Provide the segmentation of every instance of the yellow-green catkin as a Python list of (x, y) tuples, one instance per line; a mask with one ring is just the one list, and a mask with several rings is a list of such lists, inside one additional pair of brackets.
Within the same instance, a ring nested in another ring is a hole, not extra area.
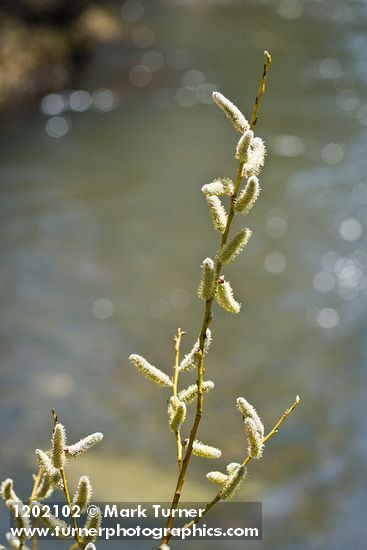
[[(199, 338), (195, 343), (192, 349), (183, 359), (180, 363), (179, 368), (180, 371), (189, 371), (195, 367), (195, 361), (197, 353), (200, 347), (200, 343)], [(212, 340), (212, 336), (209, 327), (206, 331), (206, 336), (204, 346), (204, 356), (208, 353)]]
[(206, 258), (203, 262), (201, 267), (202, 269), (201, 278), (198, 289), (198, 296), (205, 301), (211, 299), (214, 293), (215, 281), (215, 268), (213, 260), (210, 258)]
[(245, 117), (239, 109), (228, 99), (224, 95), (219, 92), (213, 92), (212, 97), (215, 104), (224, 112), (231, 122), (234, 129), (242, 133), (243, 133), (249, 128), (249, 124)]
[(36, 494), (36, 499), (39, 500), (45, 499), (49, 498), (52, 494), (54, 490), (54, 486), (53, 486), (51, 478), (47, 475), (43, 474), (41, 481), (38, 486)]
[(251, 458), (256, 459), (260, 459), (262, 455), (263, 447), (263, 438), (261, 434), (258, 430), (255, 422), (251, 417), (247, 417), (244, 421), (246, 431), (247, 435), (248, 447), (248, 453)]
[(43, 524), (50, 529), (50, 532), (53, 533), (57, 532), (58, 538), (69, 538), (71, 529), (69, 525), (63, 520), (55, 516), (49, 512), (49, 507), (45, 505), (40, 506), (41, 511), (40, 518)]
[(67, 456), (71, 458), (79, 456), (86, 452), (92, 447), (99, 443), (103, 438), (103, 434), (99, 432), (96, 432), (84, 438), (83, 438), (76, 443), (67, 447), (66, 452)]
[(186, 418), (186, 404), (180, 400), (175, 407), (173, 404), (173, 411), (169, 419), (169, 426), (170, 430), (176, 433), (180, 428)]
[(145, 377), (159, 386), (171, 387), (172, 383), (171, 379), (163, 372), (154, 366), (150, 364), (147, 360), (140, 356), (136, 354), (132, 354), (129, 358), (131, 364), (137, 368)]
[(214, 229), (218, 231), (223, 234), (225, 230), (227, 222), (227, 214), (223, 205), (218, 197), (214, 195), (207, 195), (206, 198), (207, 203), (212, 219)]
[(252, 142), (254, 138), (254, 135), (252, 130), (247, 130), (241, 137), (237, 145), (236, 149), (235, 158), (239, 160), (241, 162), (247, 162), (249, 157), (249, 149)]
[(223, 484), (219, 494), (221, 500), (227, 500), (232, 498), (238, 491), (242, 485), (245, 480), (247, 473), (246, 467), (242, 464), (229, 475), (227, 479)]
[(234, 190), (234, 186), (233, 181), (229, 178), (218, 178), (209, 183), (204, 185), (200, 190), (206, 195), (214, 195), (218, 196), (227, 195), (231, 195)]
[(84, 514), (86, 511), (88, 506), (91, 501), (93, 492), (92, 487), (90, 480), (88, 476), (82, 476), (79, 480), (78, 486), (72, 501), (72, 504), (80, 508), (80, 513)]
[(232, 287), (228, 281), (220, 282), (217, 287), (216, 294), (216, 299), (219, 305), (226, 311), (230, 313), (237, 314), (239, 313), (241, 308), (241, 304), (234, 299)]
[(84, 527), (80, 530), (84, 533), (81, 538), (81, 544), (85, 545), (91, 542), (94, 543), (97, 537), (97, 535), (101, 526), (102, 520), (102, 514), (100, 509), (97, 507), (94, 509), (95, 515), (89, 516)]
[(248, 180), (246, 185), (244, 189), (240, 193), (236, 199), (234, 203), (234, 208), (236, 212), (245, 215), (248, 213), (255, 203), (259, 195), (260, 191), (259, 179), (255, 176), (251, 176)]
[(220, 247), (217, 253), (217, 257), (218, 261), (222, 264), (227, 264), (233, 262), (236, 258), (241, 252), (246, 245), (252, 233), (250, 229), (246, 228), (239, 231), (231, 240)]
[(220, 484), (224, 483), (227, 479), (228, 476), (225, 474), (219, 471), (211, 471), (206, 474), (207, 479), (211, 482), (216, 484)]
[(196, 439), (193, 443), (192, 453), (196, 456), (208, 459), (215, 459), (220, 458), (222, 453), (221, 452), (218, 448), (205, 444), (197, 440)]
[(65, 449), (66, 447), (66, 434), (65, 427), (61, 423), (57, 423), (54, 428), (52, 442), (52, 462), (54, 467), (59, 470), (65, 467), (66, 461)]
[(252, 141), (248, 153), (248, 160), (244, 165), (242, 175), (248, 177), (259, 174), (264, 164), (265, 160), (266, 150), (265, 145), (263, 141), (260, 137), (255, 137)]
[[(198, 393), (198, 386), (193, 384), (178, 393), (178, 399), (184, 403), (189, 404), (193, 402), (197, 399)], [(202, 387), (203, 393), (207, 393), (214, 388), (214, 381), (208, 380), (203, 382)]]
[(239, 412), (243, 415), (243, 420), (249, 417), (254, 421), (257, 430), (263, 438), (264, 434), (264, 426), (255, 408), (243, 397), (239, 397), (237, 400), (237, 408)]

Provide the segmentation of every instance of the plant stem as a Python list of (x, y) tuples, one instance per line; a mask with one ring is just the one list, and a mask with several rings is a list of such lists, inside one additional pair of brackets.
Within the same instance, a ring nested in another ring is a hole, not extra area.
[[(203, 358), (204, 348), (207, 330), (212, 319), (212, 305), (214, 300), (214, 296), (206, 301), (203, 320), (200, 332), (199, 342), (198, 363), (198, 379), (197, 383), (198, 387), (197, 411), (190, 435), (189, 441), (180, 471), (173, 499), (171, 504), (170, 515), (167, 520), (166, 525), (166, 530), (170, 530), (173, 524), (174, 518), (173, 512), (177, 507), (179, 502), (187, 468), (191, 457), (193, 444), (198, 429), (202, 414), (203, 406), (202, 392), (199, 387), (200, 369), (202, 370), (201, 377), (203, 376)], [(234, 206), (238, 191), (243, 177), (242, 173), (244, 163), (240, 162), (238, 167), (237, 176), (230, 202), (230, 207), (228, 215), (226, 227), (221, 239), (221, 246), (226, 244), (231, 225), (235, 214)], [(254, 104), (249, 128), (253, 129), (257, 121), (257, 115), (260, 103), (265, 90), (266, 76), (272, 60), (269, 53), (264, 51), (265, 61), (258, 92)], [(219, 277), (222, 266), (220, 262), (216, 260), (215, 267), (216, 278)], [(171, 537), (169, 531), (162, 540), (162, 544), (167, 543)]]
[[(284, 412), (282, 416), (272, 429), (263, 439), (263, 445), (266, 442), (278, 432), (281, 425), (287, 417), (296, 407), (300, 402), (299, 396), (297, 396), (293, 404)], [(210, 503), (208, 503), (201, 515), (194, 519), (189, 523), (184, 526), (190, 528), (195, 524), (199, 523), (202, 518), (208, 513), (211, 508), (221, 501), (220, 493), (219, 491)], [(242, 462), (243, 465), (247, 465), (252, 459), (252, 457), (248, 455)]]
[[(174, 366), (173, 387), (174, 406), (177, 406), (178, 402), (177, 392), (178, 388), (179, 368), (180, 350), (180, 346), (182, 338), (184, 332), (179, 328), (174, 340), (175, 342), (175, 362)], [(178, 468), (180, 472), (182, 464), (182, 444), (181, 440), (180, 429), (175, 431), (177, 451), (177, 458)]]

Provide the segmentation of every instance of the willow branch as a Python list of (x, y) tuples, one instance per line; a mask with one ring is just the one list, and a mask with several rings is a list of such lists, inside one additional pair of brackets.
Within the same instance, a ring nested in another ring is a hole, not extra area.
[[(179, 328), (174, 340), (175, 342), (175, 360), (174, 367), (173, 384), (173, 388), (174, 406), (176, 407), (178, 403), (177, 391), (178, 391), (179, 366), (180, 354), (180, 346), (182, 338), (184, 332)], [(181, 440), (180, 429), (178, 428), (175, 432), (176, 443), (177, 449), (177, 458), (178, 468), (180, 472), (182, 464), (182, 444)]]

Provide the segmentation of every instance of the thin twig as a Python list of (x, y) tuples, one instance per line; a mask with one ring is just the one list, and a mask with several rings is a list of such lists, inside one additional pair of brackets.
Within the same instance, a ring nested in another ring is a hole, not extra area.
[[(201, 412), (198, 416), (200, 393), (199, 389), (197, 403), (197, 413), (190, 433), (190, 437), (186, 452), (179, 475), (173, 499), (171, 504), (170, 515), (167, 520), (166, 525), (166, 530), (171, 529), (174, 519), (174, 510), (177, 508), (181, 495), (182, 488), (185, 480), (185, 475), (191, 456), (193, 444), (202, 415), (202, 395), (201, 398)], [(198, 371), (200, 371), (200, 362), (203, 367), (202, 355), (203, 357), (207, 330), (212, 319), (212, 307), (214, 300), (214, 296), (205, 302), (204, 315), (200, 332), (199, 342), (198, 363)], [(238, 169), (234, 190), (231, 196), (230, 207), (228, 215), (226, 227), (221, 239), (221, 246), (227, 242), (229, 232), (235, 212), (234, 207), (240, 185), (243, 178), (243, 167), (244, 163), (240, 162)], [(266, 76), (272, 60), (269, 53), (264, 51), (265, 60), (263, 72), (260, 81), (259, 90), (254, 103), (250, 126), (251, 130), (257, 122), (257, 115), (260, 103), (265, 90)], [(219, 277), (222, 266), (220, 262), (216, 260), (215, 269), (216, 278)], [(170, 538), (170, 534), (167, 530), (168, 534), (162, 539), (162, 544), (167, 543)], [(200, 376), (199, 372), (198, 381)]]
[[(179, 369), (180, 351), (180, 346), (182, 338), (184, 332), (179, 328), (174, 340), (175, 342), (175, 360), (174, 367), (173, 384), (173, 388), (174, 406), (176, 407), (178, 404), (178, 399), (177, 395), (178, 387)], [(182, 446), (180, 430), (179, 427), (175, 432), (177, 451), (177, 458), (178, 468), (180, 472), (182, 464)]]
[[(262, 440), (263, 444), (276, 434), (277, 434), (281, 425), (287, 417), (296, 407), (300, 402), (299, 396), (297, 396), (293, 404), (284, 412), (282, 416), (269, 433)], [(203, 512), (198, 517), (194, 519), (189, 523), (184, 526), (190, 528), (195, 524), (199, 523), (202, 518), (208, 513), (211, 508), (221, 501), (220, 493), (219, 491), (210, 503), (208, 503)], [(243, 465), (247, 465), (252, 459), (252, 457), (248, 455), (242, 462)]]

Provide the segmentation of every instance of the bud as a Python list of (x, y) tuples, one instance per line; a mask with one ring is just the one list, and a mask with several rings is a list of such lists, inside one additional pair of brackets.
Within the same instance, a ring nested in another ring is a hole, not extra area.
[(54, 428), (52, 442), (52, 462), (54, 467), (58, 470), (64, 468), (66, 461), (65, 451), (66, 443), (66, 434), (65, 427), (61, 423), (57, 423)]
[(213, 195), (209, 195), (205, 197), (211, 214), (213, 225), (215, 230), (219, 231), (220, 233), (224, 233), (226, 227), (227, 221), (227, 215), (224, 207), (220, 200), (217, 196)]
[(242, 464), (228, 476), (227, 480), (223, 484), (219, 494), (221, 499), (222, 500), (226, 500), (230, 499), (235, 495), (242, 485), (245, 480), (247, 473), (246, 467)]
[(202, 271), (201, 278), (198, 289), (198, 297), (206, 301), (210, 299), (213, 296), (215, 283), (215, 268), (213, 260), (211, 258), (207, 258), (203, 261), (202, 266)]
[(252, 233), (250, 229), (246, 228), (241, 230), (228, 242), (220, 247), (217, 253), (217, 257), (218, 261), (222, 264), (227, 264), (233, 262), (235, 259), (241, 252), (246, 245)]
[(169, 422), (169, 426), (170, 430), (174, 432), (178, 432), (183, 422), (185, 421), (186, 417), (186, 406), (184, 402), (180, 401), (175, 405), (177, 406), (173, 408), (173, 413), (170, 417)]
[(251, 176), (248, 181), (245, 187), (236, 199), (234, 205), (235, 211), (244, 215), (248, 213), (256, 201), (258, 197), (260, 192), (260, 188), (258, 178), (255, 176)]
[(263, 438), (264, 432), (264, 426), (258, 414), (253, 406), (243, 397), (239, 397), (237, 400), (237, 408), (242, 415), (244, 420), (249, 417), (253, 420), (257, 430)]
[(245, 117), (241, 112), (232, 102), (219, 92), (213, 92), (212, 96), (213, 100), (220, 109), (224, 112), (231, 122), (234, 129), (242, 133), (249, 128), (249, 124)]
[(241, 161), (239, 162), (247, 162), (248, 160), (248, 156), (249, 148), (251, 144), (254, 137), (253, 131), (251, 130), (247, 130), (241, 137), (237, 145), (235, 157), (237, 159)]
[(219, 471), (211, 471), (206, 474), (207, 479), (213, 483), (220, 484), (224, 483), (226, 481), (228, 476)]
[(242, 175), (247, 177), (257, 175), (259, 174), (264, 164), (265, 160), (266, 150), (265, 145), (262, 139), (258, 137), (253, 139), (248, 152), (248, 161), (244, 164)]
[(172, 383), (171, 379), (167, 375), (157, 368), (152, 365), (142, 357), (136, 354), (132, 354), (129, 358), (132, 365), (142, 372), (145, 377), (153, 382), (159, 386), (171, 387)]
[[(178, 395), (179, 400), (185, 403), (185, 404), (189, 404), (196, 400), (198, 395), (198, 385), (190, 385), (189, 387), (179, 392)], [(214, 381), (208, 380), (203, 382), (202, 387), (203, 393), (207, 393), (209, 391), (214, 388)]]
[(248, 446), (248, 453), (251, 458), (256, 459), (260, 459), (262, 455), (263, 445), (263, 438), (257, 429), (256, 425), (253, 419), (248, 416), (244, 421), (245, 426), (247, 434)]
[[(94, 515), (89, 516), (85, 524), (84, 528), (86, 534), (83, 535), (80, 542), (84, 545), (91, 542), (94, 543), (98, 535), (99, 530), (101, 526), (102, 520), (102, 514), (100, 509), (97, 507), (93, 510), (97, 513)], [(89, 534), (90, 533), (96, 533), (95, 535)]]
[(220, 450), (214, 447), (204, 444), (199, 441), (195, 440), (193, 444), (193, 446), (192, 453), (196, 456), (203, 457), (201, 458), (213, 459), (220, 458), (222, 454)]
[(104, 438), (102, 433), (97, 432), (83, 438), (73, 445), (66, 447), (66, 453), (68, 457), (74, 457), (82, 455), (92, 447), (98, 443)]
[(206, 195), (214, 195), (218, 196), (225, 195), (230, 195), (233, 193), (234, 187), (232, 180), (229, 178), (218, 178), (210, 183), (203, 186), (200, 190)]
[(79, 481), (72, 503), (74, 506), (78, 506), (80, 509), (80, 513), (83, 514), (85, 513), (90, 502), (92, 497), (92, 493), (93, 493), (91, 484), (90, 480), (88, 476), (82, 476)]
[(216, 297), (218, 304), (226, 311), (230, 313), (237, 314), (240, 312), (241, 304), (236, 301), (233, 296), (233, 291), (229, 281), (225, 281), (217, 286)]

